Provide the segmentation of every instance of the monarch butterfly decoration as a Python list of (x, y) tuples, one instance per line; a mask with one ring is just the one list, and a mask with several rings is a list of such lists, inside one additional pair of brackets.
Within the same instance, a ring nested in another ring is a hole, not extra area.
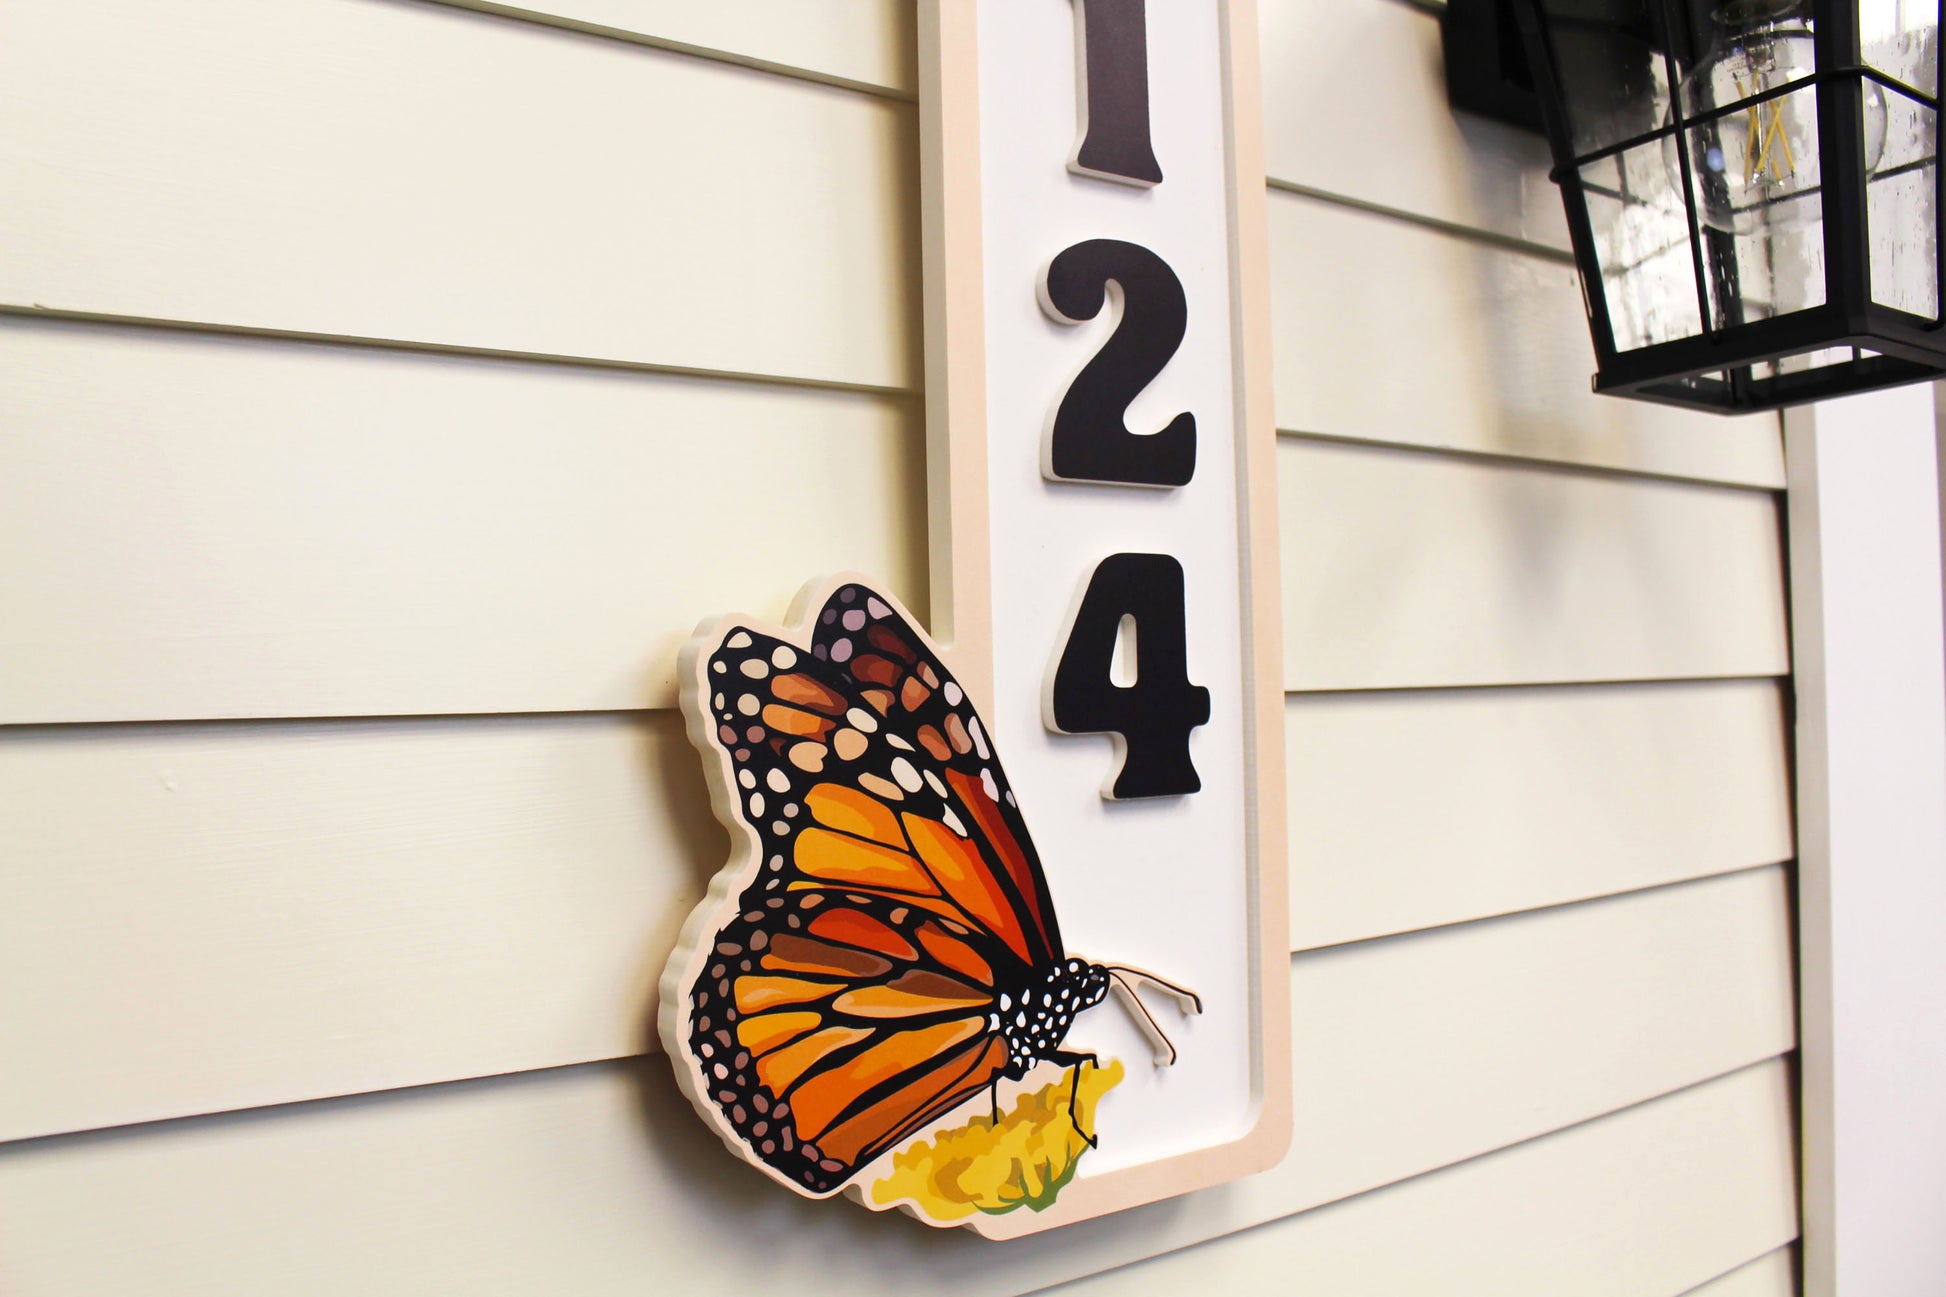
[[(703, 755), (718, 815), (732, 834), (732, 856), (688, 921), (662, 976), (659, 1029), (683, 1090), (732, 1151), (800, 1194), (820, 1199), (844, 1191), (873, 1206), (897, 1206), (932, 1224), (962, 1224), (973, 1212), (1045, 1207), (1097, 1140), (1091, 1100), (1121, 1072), (1063, 1044), (1074, 1017), (1116, 992), (1165, 1064), (1176, 1054), (1136, 991), (1153, 988), (1193, 1013), (1202, 1007), (1194, 993), (1134, 968), (1094, 963), (1066, 952), (1040, 861), (992, 741), (969, 697), (894, 598), (853, 577), (807, 588), (785, 632), (732, 617), (706, 623), (682, 653), (683, 703), (691, 739)], [(964, 1117), (956, 1166), (1002, 1129), (1001, 1088), (1045, 1064), (1064, 1069), (1006, 1119), (1058, 1124), (1068, 1147), (998, 1174), (1004, 1191), (974, 1203), (900, 1190), (887, 1178), (868, 1200), (869, 1169), (927, 1147), (918, 1137)]]

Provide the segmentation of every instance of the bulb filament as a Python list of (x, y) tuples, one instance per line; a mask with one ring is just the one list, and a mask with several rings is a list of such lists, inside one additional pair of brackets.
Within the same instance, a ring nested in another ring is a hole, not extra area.
[[(1763, 173), (1767, 163), (1774, 178), (1781, 181), (1795, 174), (1795, 161), (1782, 120), (1782, 97), (1759, 104), (1752, 104), (1746, 110), (1749, 123), (1749, 138), (1746, 142), (1744, 180), (1746, 184)], [(1754, 92), (1746, 89), (1741, 77), (1733, 77), (1739, 98), (1747, 98)], [(1773, 145), (1779, 146), (1773, 153)]]

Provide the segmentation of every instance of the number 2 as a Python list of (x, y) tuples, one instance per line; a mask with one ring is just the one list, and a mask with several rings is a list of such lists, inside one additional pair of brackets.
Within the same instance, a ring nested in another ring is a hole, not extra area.
[(1071, 245), (1053, 258), (1042, 275), (1038, 294), (1044, 311), (1063, 324), (1075, 324), (1096, 317), (1108, 301), (1111, 283), (1119, 289), (1122, 310), (1113, 333), (1076, 376), (1058, 403), (1045, 444), (1043, 473), (1051, 479), (1177, 488), (1192, 480), (1196, 454), (1196, 421), (1192, 412), (1179, 413), (1157, 434), (1139, 435), (1128, 430), (1123, 418), (1128, 405), (1161, 371), (1180, 346), (1187, 328), (1187, 305), (1182, 283), (1168, 264), (1147, 247), (1115, 239), (1092, 239)]
[[(1184, 570), (1175, 558), (1163, 554), (1117, 553), (1101, 561), (1088, 581), (1046, 695), (1049, 727), (1065, 734), (1109, 733), (1117, 735), (1123, 761), (1102, 794), (1116, 800), (1191, 794), (1202, 787), (1188, 750), (1191, 730), (1208, 722), (1211, 712), (1209, 690), (1188, 680)], [(1126, 623), (1134, 627), (1134, 680), (1124, 685), (1115, 680), (1115, 649)]]

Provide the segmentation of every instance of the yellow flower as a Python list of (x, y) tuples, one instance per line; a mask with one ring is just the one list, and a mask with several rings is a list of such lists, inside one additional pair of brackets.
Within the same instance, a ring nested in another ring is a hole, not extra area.
[[(879, 1206), (910, 1199), (938, 1221), (962, 1220), (977, 1211), (1000, 1214), (1024, 1205), (1036, 1211), (1044, 1209), (1073, 1177), (1080, 1158), (1089, 1146), (1069, 1116), (1070, 1080), (1064, 1077), (1020, 1098), (997, 1122), (985, 1115), (974, 1116), (962, 1127), (940, 1133), (934, 1142), (916, 1141), (892, 1156), (893, 1171), (873, 1184), (872, 1197)], [(1107, 1067), (1082, 1066), (1074, 1106), (1083, 1129), (1095, 1134), (1095, 1109), (1099, 1099), (1125, 1076), (1121, 1062), (1111, 1060)]]

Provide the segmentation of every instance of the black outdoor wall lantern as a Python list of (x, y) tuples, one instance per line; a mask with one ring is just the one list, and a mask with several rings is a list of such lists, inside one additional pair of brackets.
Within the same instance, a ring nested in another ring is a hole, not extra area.
[(1547, 131), (1598, 361), (1595, 390), (1728, 413), (1761, 410), (1946, 375), (1946, 339), (1941, 328), (1941, 169), (1938, 165), (1939, 0), (1450, 0), (1444, 24), (1449, 95), (1455, 106)]

